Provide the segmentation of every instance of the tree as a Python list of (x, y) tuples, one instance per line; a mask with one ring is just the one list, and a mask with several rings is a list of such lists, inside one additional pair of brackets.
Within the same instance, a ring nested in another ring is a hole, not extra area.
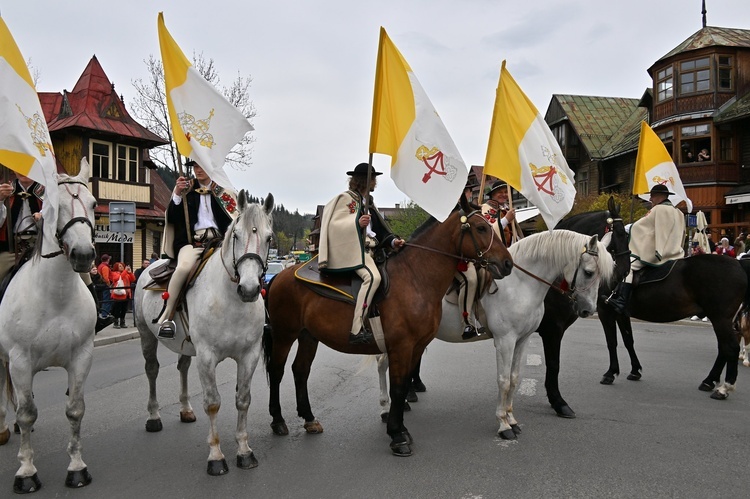
[[(131, 82), (137, 94), (130, 104), (130, 109), (139, 122), (151, 131), (168, 141), (167, 145), (155, 148), (150, 151), (152, 161), (158, 166), (174, 171), (180, 171), (179, 166), (181, 162), (172, 133), (167, 104), (162, 61), (151, 55), (144, 61), (148, 75), (147, 81), (139, 78)], [(239, 72), (229, 87), (221, 85), (219, 76), (212, 59), (207, 59), (202, 55), (193, 53), (193, 66), (205, 79), (219, 89), (226, 99), (250, 120), (255, 117), (256, 111), (249, 95), (249, 89), (252, 79), (248, 76), (242, 76)], [(243, 171), (252, 164), (252, 145), (255, 139), (252, 135), (246, 134), (242, 140), (230, 153), (227, 158), (227, 164), (231, 167)]]
[(429, 218), (429, 214), (411, 200), (404, 207), (400, 209), (398, 214), (393, 216), (389, 217), (388, 222), (394, 233), (405, 239), (409, 238), (413, 232)]

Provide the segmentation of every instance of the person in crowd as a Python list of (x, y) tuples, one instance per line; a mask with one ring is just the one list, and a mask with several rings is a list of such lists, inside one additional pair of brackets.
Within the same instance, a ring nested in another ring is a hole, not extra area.
[(734, 246), (735, 254), (738, 256), (743, 253), (745, 252), (745, 239), (744, 234), (740, 233), (740, 234), (735, 240), (733, 246)]
[[(195, 179), (191, 179), (181, 176), (177, 179), (166, 214), (166, 220), (162, 251), (168, 257), (177, 260), (177, 267), (169, 282), (165, 310), (159, 319), (160, 325), (158, 336), (165, 339), (175, 338), (176, 325), (173, 319), (175, 312), (175, 306), (190, 271), (198, 260), (205, 246), (215, 239), (221, 239), (237, 213), (237, 204), (236, 193), (213, 182), (199, 164), (191, 159), (184, 165), (193, 167)], [(183, 200), (187, 205), (187, 221), (183, 205)]]
[(729, 239), (726, 237), (722, 237), (719, 244), (716, 248), (715, 253), (719, 255), (724, 255), (732, 257), (736, 257), (735, 248), (729, 244)]
[(112, 283), (112, 288), (110, 292), (113, 305), (112, 308), (112, 313), (115, 319), (114, 328), (125, 328), (125, 316), (127, 312), (129, 302), (132, 298), (132, 291), (131, 286), (136, 280), (130, 266), (126, 266), (121, 262), (116, 262), (113, 267), (110, 276)]
[[(349, 189), (334, 198), (326, 204), (322, 217), (319, 256), (319, 268), (328, 272), (338, 272), (353, 271), (363, 280), (356, 299), (349, 339), (350, 344), (364, 344), (373, 340), (372, 332), (363, 324), (369, 311), (368, 307), (380, 283), (381, 277), (373, 257), (374, 252), (381, 250), (396, 251), (405, 245), (404, 240), (394, 234), (377, 209), (371, 195), (377, 184), (377, 176), (381, 174), (367, 163), (360, 163), (353, 170), (346, 172), (349, 177)], [(368, 185), (368, 168), (370, 172), (370, 180)]]
[(632, 289), (633, 274), (647, 265), (657, 266), (669, 260), (684, 258), (684, 252), (682, 247), (685, 235), (685, 218), (682, 212), (671, 204), (669, 196), (674, 194), (665, 185), (657, 184), (650, 190), (651, 211), (631, 225), (629, 245), (632, 261), (630, 271), (624, 279), (606, 300), (619, 314), (627, 314), (627, 307)]
[(698, 161), (710, 161), (710, 156), (709, 152), (707, 148), (703, 148), (698, 154), (697, 159), (698, 157)]
[(138, 280), (143, 272), (150, 265), (151, 261), (149, 260), (143, 259), (141, 267), (137, 268), (134, 274), (136, 280)]
[(110, 277), (111, 270), (110, 265), (111, 256), (105, 253), (101, 257), (100, 263), (97, 268), (99, 276), (106, 287), (102, 289), (100, 305), (101, 305), (99, 317), (103, 319), (111, 317), (112, 301), (110, 297), (110, 289), (112, 285)]

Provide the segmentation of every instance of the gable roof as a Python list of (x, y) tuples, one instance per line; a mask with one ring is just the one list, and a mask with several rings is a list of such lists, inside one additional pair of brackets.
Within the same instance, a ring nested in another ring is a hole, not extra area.
[(667, 59), (679, 54), (713, 46), (744, 48), (750, 48), (750, 30), (741, 29), (706, 26), (689, 37), (679, 45), (658, 60), (648, 71), (650, 75), (653, 68), (661, 62)]
[(555, 94), (552, 98), (561, 108), (589, 155), (593, 159), (601, 159), (613, 155), (614, 151), (623, 152), (624, 141), (632, 140), (631, 134), (647, 116), (647, 109), (637, 107), (641, 99), (612, 97), (603, 97)]
[(71, 92), (66, 90), (62, 93), (40, 92), (39, 97), (50, 132), (71, 128), (81, 128), (134, 139), (146, 147), (153, 147), (168, 143), (164, 139), (153, 133), (135, 121), (128, 113), (124, 104), (103, 70), (97, 58), (94, 55)]

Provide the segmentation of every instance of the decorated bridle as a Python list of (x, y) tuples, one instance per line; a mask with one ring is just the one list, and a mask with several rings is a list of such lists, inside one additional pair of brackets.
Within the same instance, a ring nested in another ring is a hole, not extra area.
[(250, 246), (252, 237), (249, 236), (244, 248), (244, 252), (238, 259), (236, 256), (236, 245), (238, 238), (236, 231), (236, 225), (242, 215), (241, 213), (237, 219), (233, 221), (230, 230), (231, 235), (232, 259), (232, 266), (233, 274), (227, 266), (224, 256), (224, 246), (222, 246), (221, 253), (221, 258), (222, 264), (230, 279), (235, 284), (239, 283), (240, 278), (238, 270), (238, 266), (244, 261), (249, 259), (256, 260), (263, 270), (261, 276), (261, 280), (267, 268), (266, 259), (262, 257), (258, 254), (261, 245), (260, 236), (258, 233), (258, 229), (255, 225), (251, 229), (251, 234), (255, 236), (255, 252), (248, 251)]
[[(614, 236), (614, 224), (617, 221), (624, 223), (622, 217), (613, 218), (609, 217), (606, 219), (605, 234), (611, 232), (612, 232)], [(608, 246), (609, 251), (612, 255), (616, 263), (618, 257), (626, 255), (630, 258), (631, 252), (627, 244), (625, 250), (617, 252), (614, 248), (610, 250)], [(614, 237), (613, 237), (610, 245), (614, 244)]]
[[(430, 251), (447, 256), (469, 263), (473, 263), (485, 268), (489, 265), (489, 261), (484, 256), (490, 249), (494, 240), (495, 232), (488, 220), (482, 215), (480, 210), (471, 211), (467, 216), (461, 209), (459, 221), (461, 225), (460, 227), (461, 231), (458, 246), (460, 254), (453, 254), (432, 248), (406, 241), (405, 245)], [(491, 238), (486, 249), (482, 250), (476, 238), (475, 232), (468, 220), (474, 216), (478, 217), (490, 227)], [(467, 233), (470, 236), (476, 252), (476, 259), (466, 258), (461, 250), (463, 239)]]
[[(76, 201), (80, 204), (83, 209), (84, 216), (73, 217), (64, 225), (62, 229), (58, 230), (55, 235), (59, 247), (58, 251), (47, 254), (41, 254), (42, 258), (52, 258), (63, 254), (68, 258), (68, 249), (63, 240), (65, 234), (75, 223), (83, 223), (89, 226), (91, 233), (91, 242), (94, 243), (95, 237), (95, 230), (88, 216), (88, 210), (80, 196), (81, 190), (81, 186), (88, 191), (88, 185), (82, 181), (76, 180), (63, 180), (58, 182), (58, 185), (64, 185), (66, 190), (71, 197), (71, 215), (75, 215), (75, 209)], [(77, 185), (76, 192), (72, 192), (70, 186)]]

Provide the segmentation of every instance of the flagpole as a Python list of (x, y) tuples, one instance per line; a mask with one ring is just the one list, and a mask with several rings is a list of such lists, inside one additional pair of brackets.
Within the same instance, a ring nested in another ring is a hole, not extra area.
[(365, 198), (363, 202), (364, 209), (363, 213), (368, 215), (369, 211), (370, 187), (369, 187), (371, 180), (371, 173), (373, 169), (372, 163), (373, 159), (373, 153), (369, 153), (368, 162), (368, 167), (366, 181), (367, 181), (366, 186), (366, 191)]
[[(181, 193), (182, 202), (185, 221), (186, 230), (187, 234), (188, 244), (193, 245), (193, 240), (192, 229), (190, 226), (189, 215), (186, 198), (187, 189)], [(185, 174), (180, 156), (178, 152), (178, 159), (177, 163), (179, 176), (184, 176)]]

